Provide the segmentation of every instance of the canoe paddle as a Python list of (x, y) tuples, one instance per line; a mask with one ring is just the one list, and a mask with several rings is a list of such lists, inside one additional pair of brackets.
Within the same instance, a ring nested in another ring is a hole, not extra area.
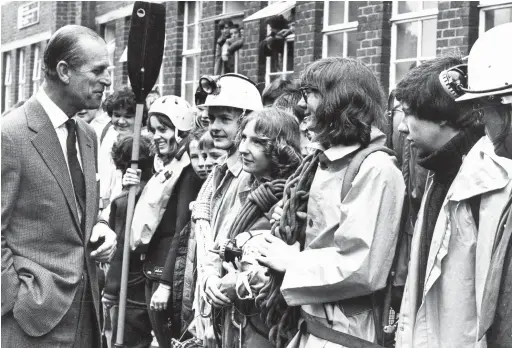
[[(131, 168), (137, 170), (138, 166), (140, 139), (145, 100), (157, 80), (162, 62), (165, 37), (165, 6), (162, 4), (137, 1), (134, 5), (131, 20), (131, 25), (129, 34), (127, 58), (128, 64), (128, 73), (133, 91), (136, 97), (136, 109), (132, 151)], [(131, 226), (134, 212), (137, 187), (132, 185), (129, 191), (127, 207), (127, 213), (124, 239), (121, 282), (120, 286), (119, 307), (115, 348), (125, 348), (124, 341), (125, 317), (126, 313), (127, 289), (129, 267)]]

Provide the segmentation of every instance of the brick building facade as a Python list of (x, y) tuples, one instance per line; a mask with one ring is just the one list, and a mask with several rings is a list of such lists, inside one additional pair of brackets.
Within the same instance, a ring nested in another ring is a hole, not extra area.
[[(262, 86), (277, 77), (296, 78), (307, 64), (326, 56), (353, 56), (368, 65), (377, 76), (384, 89), (387, 93), (409, 69), (426, 59), (455, 52), (465, 56), (480, 33), (498, 24), (512, 21), (512, 1), (487, 0), (481, 1), (257, 1), (166, 1), (166, 43), (160, 76), (155, 87), (160, 93), (182, 95), (191, 102), (200, 76), (214, 73), (216, 41), (220, 34), (217, 28), (220, 21), (229, 19), (243, 29), (244, 45), (235, 55), (236, 71), (245, 75)], [(128, 83), (126, 60), (126, 52), (133, 1), (11, 1), (2, 3), (1, 52), (2, 112), (21, 100), (27, 99), (36, 91), (43, 79), (41, 68), (43, 52), (48, 39), (55, 30), (67, 24), (80, 24), (96, 30), (108, 43), (111, 62), (112, 90)], [(282, 53), (267, 58), (259, 45), (269, 32), (266, 22), (270, 15), (283, 15), (294, 30), (286, 39)]]

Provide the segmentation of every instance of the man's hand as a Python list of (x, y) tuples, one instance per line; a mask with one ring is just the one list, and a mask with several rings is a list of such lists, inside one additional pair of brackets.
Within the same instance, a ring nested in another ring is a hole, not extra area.
[(162, 311), (167, 309), (168, 302), (171, 292), (170, 286), (161, 284), (159, 286), (153, 295), (151, 299), (150, 305), (150, 309), (157, 311)]
[(216, 308), (220, 308), (224, 306), (228, 306), (232, 303), (230, 299), (219, 290), (219, 288), (221, 281), (220, 277), (215, 276), (211, 276), (206, 280), (205, 293), (209, 303)]
[(90, 240), (91, 243), (95, 243), (102, 237), (104, 237), (104, 242), (95, 250), (91, 252), (91, 257), (100, 262), (110, 262), (116, 250), (117, 238), (115, 232), (110, 229), (108, 225), (102, 222), (98, 222), (93, 228)]
[(269, 234), (265, 235), (264, 239), (257, 247), (260, 256), (256, 257), (257, 261), (270, 268), (282, 273), (286, 272), (287, 266), (299, 257), (300, 249), (300, 245), (298, 241), (293, 245), (289, 245), (279, 238)]

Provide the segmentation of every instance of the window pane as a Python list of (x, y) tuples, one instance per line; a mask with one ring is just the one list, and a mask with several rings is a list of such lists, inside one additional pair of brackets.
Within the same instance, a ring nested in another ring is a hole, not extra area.
[(489, 10), (485, 11), (485, 31), (486, 31), (498, 25), (506, 23), (512, 22), (512, 7), (508, 7), (510, 8), (505, 8), (493, 10)]
[(224, 1), (225, 7), (225, 13), (229, 13), (238, 12), (244, 11), (244, 1)]
[(422, 57), (434, 57), (436, 54), (436, 49), (437, 27), (437, 19), (432, 19), (428, 20), (424, 20), (422, 23), (422, 43), (421, 41), (422, 49), (422, 54), (421, 52)]
[(418, 22), (414, 22), (408, 23), (397, 24), (397, 53), (396, 55), (397, 59), (412, 58), (417, 56), (417, 41), (418, 39), (417, 34)]
[(359, 42), (357, 39), (357, 31), (349, 31), (351, 32), (347, 32), (347, 56), (352, 57), (356, 57), (357, 55), (357, 50), (359, 47)]
[(345, 1), (330, 1), (329, 4), (328, 25), (332, 25), (344, 23)]
[(359, 7), (364, 6), (368, 3), (367, 2), (359, 1), (349, 1), (349, 8), (348, 21), (350, 22), (359, 20), (358, 19)]
[(192, 105), (194, 105), (194, 93), (193, 82), (189, 82), (191, 83), (185, 83), (184, 99)]
[(343, 45), (344, 33), (338, 33), (329, 35), (326, 36), (327, 42), (327, 55), (328, 57), (339, 56), (343, 56)]
[(415, 67), (416, 67), (416, 61), (411, 61), (413, 62), (408, 62), (396, 63), (395, 78), (395, 83), (398, 83), (409, 70)]
[(283, 70), (283, 54), (279, 53), (277, 54), (273, 54), (270, 60), (271, 67), (270, 71), (271, 73), (282, 72)]
[(187, 27), (187, 40), (186, 49), (193, 49), (195, 45), (195, 35), (196, 37), (195, 28), (196, 30), (195, 25), (191, 25)]
[(398, 12), (399, 14), (412, 12), (416, 12), (420, 10), (421, 10), (421, 1), (398, 1)]
[(294, 42), (292, 41), (288, 41), (287, 44), (287, 60), (286, 71), (293, 71), (294, 69)]
[(423, 1), (423, 9), (437, 9), (438, 7), (438, 2), (436, 1)]
[(194, 72), (195, 68), (195, 58), (194, 56), (192, 57), (186, 57), (186, 63), (185, 61), (186, 67), (186, 75), (185, 81), (189, 81), (193, 82), (195, 80), (195, 76)]
[(188, 11), (187, 20), (186, 24), (190, 24), (195, 22), (196, 3), (195, 1), (191, 1), (187, 2), (188, 7)]

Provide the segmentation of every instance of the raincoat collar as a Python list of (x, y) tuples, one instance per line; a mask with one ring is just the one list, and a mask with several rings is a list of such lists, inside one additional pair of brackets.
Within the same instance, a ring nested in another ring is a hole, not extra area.
[[(351, 154), (360, 148), (361, 146), (359, 143), (351, 145), (339, 145), (326, 149), (318, 142), (313, 142), (307, 147), (313, 150), (318, 150), (322, 151), (323, 155), (321, 158), (325, 156), (326, 159), (331, 162), (336, 161), (345, 157)], [(372, 126), (370, 137), (370, 144), (375, 145), (384, 145), (386, 141), (386, 135), (378, 129)]]
[(240, 174), (242, 170), (242, 162), (241, 164), (240, 159), (239, 153), (238, 151), (237, 151), (230, 156), (228, 158), (227, 155), (218, 162), (227, 164), (227, 169), (237, 178)]
[(447, 194), (447, 201), (462, 201), (481, 194), (504, 188), (510, 180), (512, 173), (507, 170), (511, 167), (512, 160), (502, 157), (496, 155), (492, 143), (488, 137), (486, 136), (479, 140), (465, 158), (457, 176)]

